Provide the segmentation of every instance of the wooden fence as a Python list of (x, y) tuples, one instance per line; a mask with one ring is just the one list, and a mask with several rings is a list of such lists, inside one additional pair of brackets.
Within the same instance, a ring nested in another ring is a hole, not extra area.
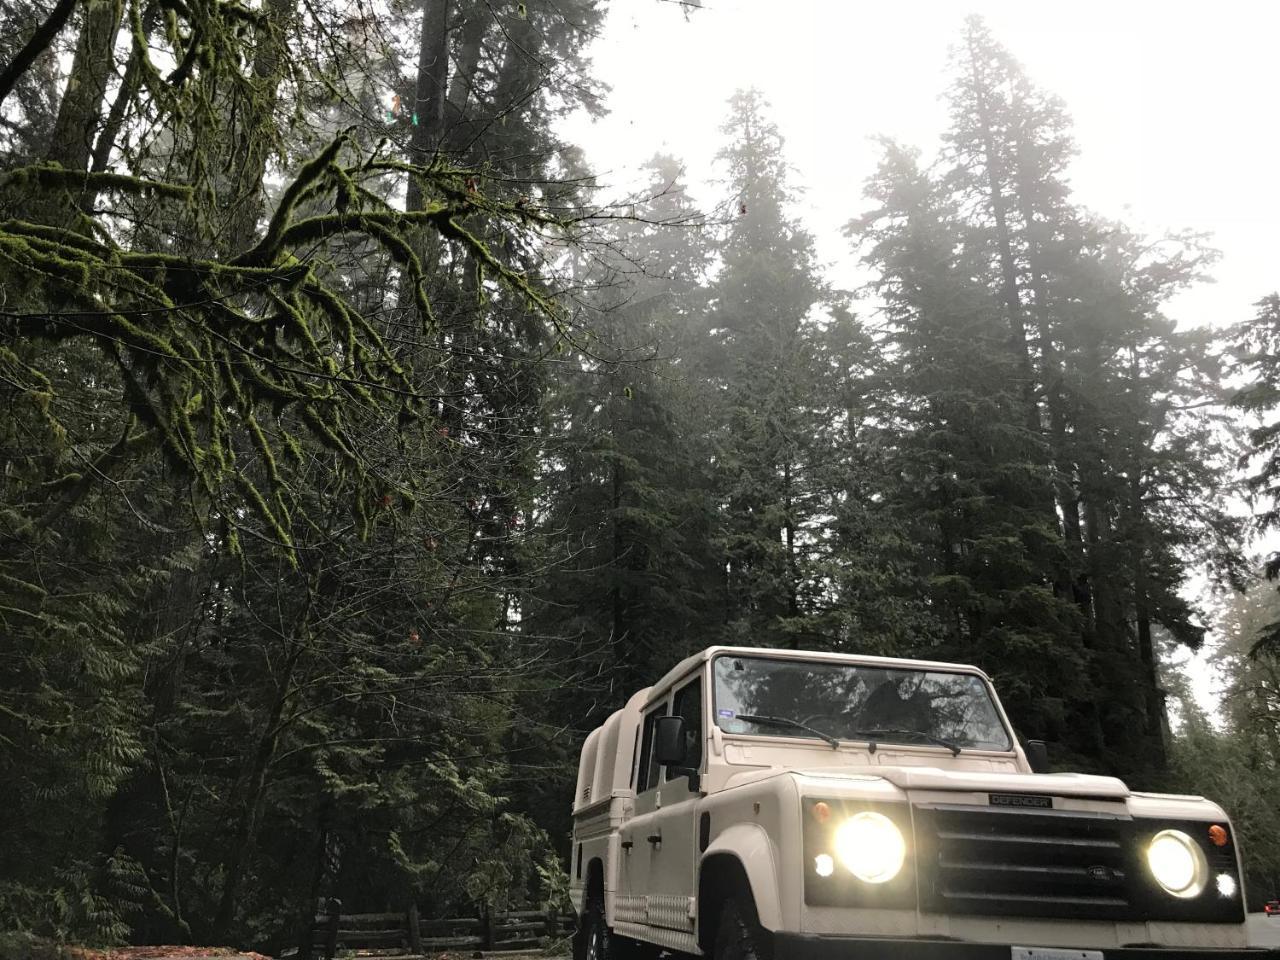
[(421, 919), (415, 905), (400, 913), (342, 914), (340, 901), (330, 900), (322, 911), (316, 914), (299, 960), (312, 960), (319, 957), (331, 960), (341, 951), (369, 952), (384, 956), (421, 955), (447, 951), (494, 952), (537, 948), (571, 935), (575, 922), (574, 916), (536, 911), (514, 911), (501, 914), (443, 919)]

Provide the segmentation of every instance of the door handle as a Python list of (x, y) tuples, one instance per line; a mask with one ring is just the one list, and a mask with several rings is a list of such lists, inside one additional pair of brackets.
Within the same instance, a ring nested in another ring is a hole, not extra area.
[(634, 846), (633, 841), (629, 840), (625, 840), (620, 842), (620, 847), (624, 850), (629, 850)]
[(655, 845), (660, 844), (662, 840), (661, 833), (647, 835), (646, 839), (650, 844)]

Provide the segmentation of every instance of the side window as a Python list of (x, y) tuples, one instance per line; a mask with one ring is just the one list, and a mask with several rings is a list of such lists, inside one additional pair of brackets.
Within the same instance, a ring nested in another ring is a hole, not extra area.
[(634, 790), (636, 782), (637, 767), (640, 761), (639, 747), (640, 745), (640, 730), (637, 728), (633, 742), (633, 755), (631, 767), (631, 775), (630, 782)]
[(702, 722), (702, 696), (701, 677), (697, 677), (677, 691), (674, 698), (674, 714), (683, 718), (687, 749), (687, 760), (683, 767), (676, 769), (668, 768), (665, 775), (668, 780), (687, 774), (689, 770), (699, 770), (701, 765), (703, 737)]
[(655, 724), (658, 717), (666, 715), (668, 704), (664, 703), (647, 714), (644, 721), (635, 790), (639, 794), (654, 787), (658, 784), (659, 766), (652, 757)]

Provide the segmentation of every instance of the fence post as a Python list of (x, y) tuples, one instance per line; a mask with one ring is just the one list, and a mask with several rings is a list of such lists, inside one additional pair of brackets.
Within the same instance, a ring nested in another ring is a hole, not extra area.
[(494, 948), (496, 940), (495, 921), (490, 907), (486, 904), (483, 908), (482, 921), (482, 945), (484, 949), (491, 950)]
[(408, 933), (410, 949), (413, 954), (418, 955), (422, 954), (421, 933), (419, 912), (416, 903), (411, 903), (408, 908), (407, 915)]
[(337, 952), (341, 905), (341, 901), (336, 898), (330, 898), (327, 905), (327, 931), (325, 947), (325, 960), (333, 960)]

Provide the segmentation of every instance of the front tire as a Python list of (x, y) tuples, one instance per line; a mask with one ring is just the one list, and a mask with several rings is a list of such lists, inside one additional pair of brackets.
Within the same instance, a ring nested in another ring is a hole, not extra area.
[(769, 934), (759, 924), (753, 905), (743, 903), (737, 898), (731, 898), (722, 906), (714, 945), (713, 960), (773, 960), (772, 940)]

